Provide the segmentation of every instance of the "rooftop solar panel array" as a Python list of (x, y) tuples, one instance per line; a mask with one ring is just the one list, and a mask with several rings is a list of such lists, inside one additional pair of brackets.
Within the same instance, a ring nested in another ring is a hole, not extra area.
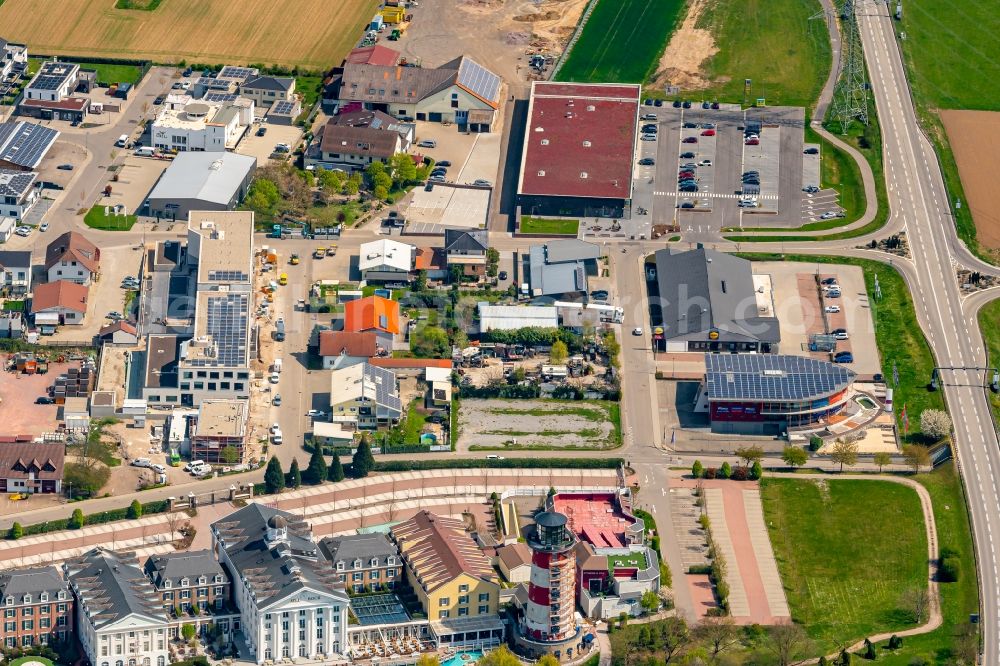
[(474, 61), (466, 57), (463, 60), (458, 73), (457, 83), (485, 100), (496, 101), (498, 96), (501, 83), (500, 77), (484, 68)]
[(59, 134), (56, 130), (33, 123), (23, 121), (7, 123), (0, 123), (0, 160), (5, 161), (28, 168), (32, 168), (38, 165)]
[(0, 169), (0, 196), (11, 197), (18, 199), (28, 190), (38, 174), (31, 172), (14, 171), (5, 169)]
[(215, 346), (215, 357), (210, 359), (201, 359), (191, 362), (195, 366), (208, 366), (239, 367), (246, 364), (247, 350), (247, 334), (249, 299), (249, 294), (230, 293), (209, 297), (206, 304), (206, 332), (211, 338)]
[(706, 354), (706, 383), (710, 400), (750, 400), (795, 401), (818, 399), (844, 389), (853, 379), (856, 374), (844, 366), (811, 358), (786, 355), (752, 354)]
[(275, 103), (273, 112), (280, 114), (287, 115), (291, 114), (294, 108), (294, 104), (289, 101), (279, 101)]
[(362, 625), (396, 624), (408, 621), (410, 619), (402, 605), (395, 595), (391, 594), (373, 595), (352, 597), (350, 604), (352, 610)]
[(224, 66), (217, 76), (217, 78), (229, 78), (246, 79), (254, 75), (254, 70), (250, 68), (234, 66)]
[(227, 93), (209, 92), (204, 95), (203, 100), (209, 102), (213, 102), (226, 103), (236, 101), (240, 95)]
[(208, 279), (212, 281), (233, 282), (249, 282), (249, 276), (246, 272), (234, 270), (210, 270), (208, 273)]

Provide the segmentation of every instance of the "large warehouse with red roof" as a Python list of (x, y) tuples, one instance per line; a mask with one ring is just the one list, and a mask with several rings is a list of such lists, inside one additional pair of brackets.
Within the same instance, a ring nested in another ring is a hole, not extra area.
[(524, 215), (623, 217), (628, 215), (632, 194), (632, 175), (636, 146), (641, 87), (633, 84), (585, 84), (536, 81), (532, 85), (518, 187), (518, 202)]

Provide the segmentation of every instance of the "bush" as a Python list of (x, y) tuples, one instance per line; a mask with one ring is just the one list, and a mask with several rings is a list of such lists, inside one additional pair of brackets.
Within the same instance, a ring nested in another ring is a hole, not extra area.
[(83, 511), (78, 508), (73, 511), (70, 519), (67, 524), (67, 529), (79, 529), (83, 527), (85, 521)]
[(8, 539), (15, 540), (19, 539), (23, 536), (24, 532), (23, 528), (19, 522), (14, 522), (11, 527), (8, 533)]
[(140, 518), (143, 514), (142, 506), (138, 500), (133, 500), (129, 507), (127, 511), (127, 519), (136, 519)]
[(700, 460), (696, 460), (692, 466), (692, 476), (695, 478), (701, 478), (704, 472), (704, 468)]
[(749, 478), (756, 481), (761, 479), (763, 475), (763, 470), (760, 461), (755, 461), (750, 469)]
[(938, 579), (941, 582), (958, 582), (961, 572), (961, 562), (957, 553), (952, 548), (944, 548), (941, 552), (939, 560)]
[(732, 475), (732, 468), (728, 462), (723, 462), (719, 470), (718, 477), (721, 479), (729, 479)]
[(614, 469), (624, 464), (624, 459), (620, 458), (519, 458), (496, 460), (497, 459), (439, 459), (376, 461), (373, 471), (382, 472), (419, 471), (441, 469), (465, 469), (488, 468), (519, 469), (532, 468), (597, 469)]
[(749, 477), (749, 473), (746, 467), (738, 466), (733, 469), (731, 474), (729, 478), (736, 481), (746, 481)]
[(823, 439), (816, 435), (812, 435), (809, 439), (809, 443), (808, 447), (810, 451), (814, 452), (819, 450), (823, 444)]
[(704, 470), (703, 478), (708, 479), (713, 479), (717, 478), (718, 474), (718, 470), (716, 468), (710, 467)]

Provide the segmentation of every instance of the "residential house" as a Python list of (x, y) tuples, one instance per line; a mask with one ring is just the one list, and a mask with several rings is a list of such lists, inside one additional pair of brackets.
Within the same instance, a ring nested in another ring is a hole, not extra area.
[(374, 162), (388, 163), (390, 158), (395, 154), (403, 151), (403, 139), (399, 133), (392, 130), (369, 127), (355, 127), (347, 125), (337, 125), (332, 118), (320, 131), (307, 151), (307, 165), (329, 169), (352, 170), (362, 170)]
[(99, 270), (101, 253), (98, 247), (81, 234), (71, 231), (62, 234), (48, 244), (45, 259), (44, 265), (48, 281), (68, 280), (81, 285), (88, 285)]
[(350, 647), (347, 639), (349, 599), (344, 591), (336, 589), (330, 564), (314, 540), (309, 524), (295, 515), (254, 502), (211, 525), (213, 549), (233, 581), (233, 599), (240, 613), (240, 628), (250, 652), (240, 656), (256, 663), (290, 661), (305, 658), (313, 660), (330, 659), (338, 655), (349, 655)]
[(35, 326), (46, 327), (53, 327), (59, 325), (81, 325), (86, 315), (90, 287), (65, 280), (43, 284), (35, 287), (31, 301), (31, 312), (34, 316)]
[(391, 370), (376, 367), (368, 363), (363, 363), (336, 370), (331, 374), (330, 413), (331, 422), (358, 429), (373, 429), (392, 426), (401, 418), (403, 408), (399, 394), (396, 376)]
[(379, 296), (372, 296), (350, 301), (345, 304), (344, 311), (344, 324), (343, 331), (348, 332), (375, 332), (378, 340), (378, 345), (388, 350), (392, 350), (394, 337), (401, 332), (399, 302)]
[(427, 404), (428, 407), (439, 409), (450, 407), (452, 399), (452, 369), (449, 367), (439, 367), (429, 366), (424, 369), (424, 380), (428, 387)]
[(367, 533), (324, 538), (319, 544), (336, 574), (335, 581), (339, 586), (357, 593), (367, 590), (391, 590), (403, 582), (402, 560), (396, 547), (384, 533)]
[(488, 241), (488, 234), (486, 230), (474, 229), (445, 229), (444, 249), (446, 254), (448, 267), (459, 266), (463, 275), (482, 277), (486, 276)]
[(65, 446), (62, 442), (52, 443), (15, 442), (0, 444), (0, 493), (56, 494), (61, 493), (64, 467)]
[(264, 75), (251, 77), (239, 86), (239, 94), (254, 101), (255, 105), (262, 108), (268, 108), (278, 101), (291, 102), (295, 97), (295, 79), (291, 77), (281, 77)]
[(5, 243), (11, 238), (18, 226), (16, 221), (12, 218), (8, 217), (0, 217), (0, 244)]
[(194, 551), (180, 552), (153, 555), (145, 562), (144, 570), (159, 595), (163, 609), (169, 615), (179, 610), (183, 614), (191, 613), (196, 606), (199, 614), (213, 614), (226, 610), (230, 596), (230, 581), (211, 549)]
[(36, 185), (37, 173), (4, 169), (0, 169), (0, 217), (8, 217), (21, 221), (39, 199), (39, 189)]
[(447, 260), (443, 248), (422, 247), (418, 247), (415, 252), (414, 261), (414, 271), (418, 274), (422, 272), (428, 280), (443, 280), (448, 277)]
[(21, 251), (6, 251), (0, 250), (0, 295), (15, 296), (22, 296), (31, 291), (31, 251), (27, 250)]
[(338, 369), (365, 362), (376, 355), (380, 351), (376, 331), (354, 332), (325, 330), (319, 333), (319, 355), (322, 359), (324, 369)]
[(461, 56), (436, 68), (409, 67), (348, 62), (344, 65), (339, 93), (341, 105), (360, 103), (367, 109), (382, 111), (400, 119), (421, 121), (454, 123), (459, 131), (482, 132), (492, 131), (503, 95), (503, 83), (500, 77), (466, 56)]
[(407, 283), (413, 278), (410, 274), (414, 267), (414, 246), (389, 239), (381, 239), (376, 241), (360, 244), (358, 267), (365, 282), (398, 283)]
[(248, 436), (249, 403), (244, 399), (207, 399), (202, 401), (196, 417), (190, 419), (191, 455), (193, 459), (201, 459), (207, 462), (233, 464), (242, 462)]
[(504, 579), (510, 583), (526, 583), (530, 580), (531, 566), (531, 549), (524, 543), (518, 542), (501, 546), (497, 551), (497, 565)]
[(90, 106), (89, 98), (72, 96), (80, 83), (92, 80), (93, 75), (84, 76), (78, 64), (54, 61), (47, 61), (42, 64), (38, 71), (25, 88), (23, 100), (19, 108), (21, 114), (43, 119), (82, 120)]
[(586, 293), (588, 289), (588, 278), (597, 275), (601, 248), (595, 244), (574, 239), (548, 241), (546, 244), (532, 245), (527, 256), (523, 256), (523, 271), (529, 284), (531, 296), (560, 296)]
[(22, 44), (11, 43), (0, 37), (0, 81), (6, 80), (9, 76), (22, 73), (27, 70), (28, 56), (28, 51), (26, 46)]
[(39, 168), (43, 159), (54, 144), (60, 133), (56, 130), (37, 123), (20, 120), (0, 123), (0, 169), (8, 169), (18, 171), (34, 171)]
[(155, 588), (140, 568), (133, 553), (118, 553), (98, 547), (63, 564), (64, 573), (76, 598), (76, 618), (75, 633), (80, 642), (85, 658), (94, 666), (165, 666), (169, 663), (167, 626), (168, 619)]
[(99, 337), (102, 342), (123, 345), (134, 345), (138, 343), (138, 335), (136, 326), (132, 323), (124, 320), (118, 320), (113, 323), (101, 328), (99, 332)]
[(26, 649), (66, 640), (72, 634), (72, 621), (74, 602), (67, 585), (53, 565), (40, 567), (9, 569), (0, 573), (0, 599), (3, 605), (3, 630), (0, 639), (7, 650)]
[(459, 519), (439, 516), (423, 509), (410, 519), (393, 526), (390, 536), (399, 549), (405, 564), (406, 578), (431, 623), (431, 630), (440, 642), (458, 646), (469, 640), (488, 646), (503, 640), (505, 626), (497, 615), (500, 587), (495, 570)]

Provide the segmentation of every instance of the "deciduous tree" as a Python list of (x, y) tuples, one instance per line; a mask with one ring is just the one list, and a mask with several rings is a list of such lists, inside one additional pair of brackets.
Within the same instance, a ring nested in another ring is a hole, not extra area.
[(926, 409), (922, 411), (920, 418), (920, 426), (922, 433), (926, 436), (935, 440), (938, 440), (949, 436), (952, 428), (952, 422), (949, 416), (945, 411), (936, 409)]
[(804, 465), (808, 459), (808, 455), (805, 450), (797, 446), (787, 446), (783, 449), (782, 458), (783, 462), (790, 467), (795, 468)]
[(843, 471), (844, 466), (851, 467), (857, 463), (858, 455), (858, 446), (856, 442), (838, 439), (832, 448), (831, 455), (831, 460), (835, 463), (840, 465), (840, 471)]
[(921, 467), (929, 465), (931, 461), (929, 450), (923, 446), (915, 444), (903, 446), (902, 452), (904, 459), (908, 465), (912, 468), (913, 473), (918, 473)]
[(881, 473), (885, 465), (891, 464), (892, 460), (890, 454), (887, 452), (878, 452), (873, 456), (873, 461), (879, 468), (879, 473)]
[(754, 461), (759, 461), (763, 458), (764, 452), (760, 446), (754, 445), (753, 446), (741, 447), (736, 450), (736, 455), (740, 458), (743, 463), (744, 467), (750, 467)]

